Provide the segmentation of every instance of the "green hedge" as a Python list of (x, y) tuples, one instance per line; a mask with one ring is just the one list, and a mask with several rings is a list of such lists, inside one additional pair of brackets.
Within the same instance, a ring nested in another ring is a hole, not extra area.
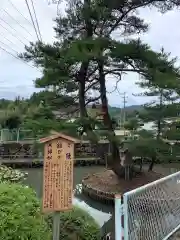
[[(35, 192), (31, 188), (15, 183), (0, 183), (0, 240), (51, 240), (52, 238), (51, 229), (52, 231), (52, 216), (50, 215), (43, 216), (41, 212), (40, 206), (40, 202), (36, 196)], [(98, 225), (92, 217), (86, 212), (78, 207), (74, 207), (72, 211), (60, 213), (61, 224), (60, 231), (60, 239), (67, 240), (100, 240), (100, 229)]]
[(44, 218), (40, 211), (40, 203), (35, 194), (33, 190), (22, 185), (13, 183), (14, 184), (8, 183), (0, 183), (0, 239), (3, 240), (51, 240), (51, 233), (47, 223)]
[[(60, 222), (61, 220), (60, 229), (60, 239), (67, 240), (77, 240), (75, 239), (82, 240), (99, 240), (101, 239), (100, 228), (99, 226), (91, 216), (86, 212), (78, 207), (74, 207), (74, 209), (73, 210), (68, 212), (60, 213)], [(48, 222), (51, 228), (52, 226), (52, 215), (48, 217)]]

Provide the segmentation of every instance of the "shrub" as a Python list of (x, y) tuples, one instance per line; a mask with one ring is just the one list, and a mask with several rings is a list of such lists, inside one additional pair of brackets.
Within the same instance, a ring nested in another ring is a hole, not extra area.
[(24, 180), (26, 178), (27, 174), (27, 173), (19, 171), (20, 170), (13, 169), (9, 167), (2, 165), (0, 165), (0, 183), (3, 182), (20, 182)]
[[(100, 229), (98, 225), (95, 221), (88, 213), (81, 209), (77, 207), (74, 207), (72, 211), (61, 213), (60, 214), (60, 239), (67, 240), (72, 240), (76, 239), (81, 240), (100, 240), (101, 238), (100, 233)], [(51, 228), (52, 226), (52, 215), (48, 217), (48, 222), (49, 224)]]
[(12, 184), (8, 183), (0, 183), (0, 239), (3, 240), (51, 240), (51, 234), (49, 228), (40, 211), (40, 203), (37, 198), (33, 190), (29, 188), (16, 183)]

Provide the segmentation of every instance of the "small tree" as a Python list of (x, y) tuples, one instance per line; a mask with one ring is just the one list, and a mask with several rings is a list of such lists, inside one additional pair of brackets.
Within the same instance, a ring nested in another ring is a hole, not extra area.
[(56, 119), (56, 117), (52, 110), (52, 109), (49, 105), (44, 106), (44, 104), (40, 104), (39, 106), (32, 106), (27, 112), (22, 127), (26, 129), (31, 129), (33, 133), (34, 137), (41, 137), (48, 134), (51, 130), (60, 131), (64, 132), (64, 133), (72, 135), (76, 135), (77, 133), (77, 129), (78, 127), (76, 122), (72, 122), (61, 119)]
[[(148, 160), (149, 160), (150, 164), (149, 165), (148, 171), (152, 171), (155, 163), (160, 159), (162, 159), (162, 156), (168, 152), (168, 146), (162, 139), (158, 139), (151, 133), (147, 131), (140, 131), (139, 134), (139, 138), (135, 140), (131, 141), (130, 140), (129, 147), (130, 151), (132, 151), (133, 156), (141, 157), (142, 159), (144, 158)], [(143, 163), (144, 162), (140, 163), (143, 164)]]
[(19, 128), (21, 124), (23, 119), (19, 111), (17, 110), (19, 109), (13, 109), (15, 110), (8, 111), (4, 111), (1, 116), (0, 121), (1, 127), (4, 128), (8, 128), (10, 130), (17, 129)]
[(53, 113), (51, 108), (49, 106), (45, 106), (41, 104), (37, 105), (39, 106), (33, 106), (28, 109), (25, 117), (24, 120), (22, 127), (26, 129), (31, 129), (32, 131), (34, 136), (33, 137), (41, 136), (45, 134), (48, 134), (50, 130), (54, 129), (55, 126), (56, 128), (57, 122), (55, 121), (55, 117)]
[(144, 125), (138, 118), (133, 118), (129, 119), (124, 125), (124, 128), (128, 130), (135, 131), (137, 131), (140, 127)]

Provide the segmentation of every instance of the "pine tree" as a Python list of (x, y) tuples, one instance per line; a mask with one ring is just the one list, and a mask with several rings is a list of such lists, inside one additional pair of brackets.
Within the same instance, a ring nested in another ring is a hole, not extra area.
[[(117, 76), (120, 80), (124, 72), (135, 72), (141, 74), (146, 80), (151, 81), (155, 79), (171, 77), (172, 82), (176, 81), (177, 74), (177, 70), (171, 61), (162, 59), (159, 53), (153, 52), (148, 45), (142, 43), (139, 39), (133, 41), (130, 37), (127, 41), (121, 40), (113, 40), (112, 33), (117, 30), (121, 36), (137, 34), (144, 32), (148, 30), (148, 25), (134, 13), (139, 7), (156, 7), (162, 11), (169, 10), (180, 4), (176, 1), (170, 2), (169, 0), (161, 1), (153, 0), (145, 1), (123, 1), (117, 2), (114, 0), (110, 6), (107, 1), (101, 0), (77, 0), (71, 2), (68, 6), (65, 16), (57, 18), (55, 30), (58, 41), (51, 45), (40, 43), (33, 43), (28, 47), (26, 47), (26, 53), (21, 56), (26, 60), (33, 60), (35, 64), (43, 68), (43, 78), (36, 80), (36, 85), (45, 87), (50, 86), (56, 86), (60, 92), (61, 88), (66, 92), (69, 84), (71, 87), (71, 93), (75, 93), (78, 88), (78, 99), (80, 110), (81, 120), (84, 130), (90, 139), (96, 137), (89, 117), (87, 112), (86, 105), (90, 102), (100, 99), (102, 104), (103, 122), (106, 133), (110, 141), (111, 149), (111, 160), (108, 164), (119, 177), (124, 175), (124, 167), (120, 165), (119, 147), (115, 138), (114, 125), (108, 111), (108, 103), (106, 93), (106, 77), (109, 75)], [(92, 99), (88, 99), (88, 91), (95, 88), (99, 93), (99, 97)]]
[[(134, 143), (134, 148), (136, 145), (138, 150), (142, 148), (147, 150), (144, 151), (151, 156), (151, 162), (148, 170), (152, 170), (155, 162), (160, 159), (164, 161), (168, 160), (166, 156), (167, 156), (169, 152), (170, 146), (163, 140), (167, 138), (168, 133), (173, 134), (172, 130), (167, 130), (167, 119), (175, 117), (178, 115), (178, 106), (179, 104), (175, 102), (179, 97), (177, 91), (178, 83), (178, 79), (173, 80), (169, 74), (164, 78), (160, 75), (152, 75), (152, 78), (149, 80), (144, 79), (138, 83), (141, 88), (148, 89), (139, 95), (149, 97), (153, 97), (157, 100), (151, 102), (144, 105), (144, 109), (138, 114), (138, 118), (145, 123), (149, 122), (153, 122), (155, 126), (153, 138), (151, 137), (144, 138), (140, 137), (140, 139)], [(160, 58), (166, 62), (171, 55), (164, 52), (163, 48), (159, 54)], [(170, 63), (173, 64), (176, 62), (176, 59), (169, 59)], [(138, 153), (143, 155), (143, 150), (141, 153)]]
[[(163, 129), (166, 124), (165, 118), (173, 117), (177, 116), (177, 105), (175, 102), (178, 98), (179, 97), (176, 92), (177, 83), (176, 82), (178, 81), (173, 81), (170, 76), (166, 75), (168, 76), (164, 79), (158, 76), (151, 79), (151, 81), (143, 80), (141, 82), (137, 83), (141, 88), (147, 89), (148, 90), (138, 95), (149, 97), (153, 97), (157, 100), (151, 102), (144, 105), (144, 111), (143, 111), (139, 114), (139, 118), (145, 122), (154, 122), (157, 129), (157, 137), (158, 139), (162, 135)], [(167, 61), (170, 55), (164, 52), (163, 48), (159, 54), (162, 60)], [(171, 63), (175, 63), (176, 59), (171, 59), (170, 61)]]

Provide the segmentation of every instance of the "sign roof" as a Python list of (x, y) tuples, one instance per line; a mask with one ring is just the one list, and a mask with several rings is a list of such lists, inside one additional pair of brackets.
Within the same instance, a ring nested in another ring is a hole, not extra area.
[(45, 143), (50, 141), (53, 140), (60, 138), (67, 140), (74, 143), (79, 143), (80, 141), (80, 140), (64, 134), (60, 133), (58, 133), (51, 135), (40, 139), (38, 140), (42, 143)]

